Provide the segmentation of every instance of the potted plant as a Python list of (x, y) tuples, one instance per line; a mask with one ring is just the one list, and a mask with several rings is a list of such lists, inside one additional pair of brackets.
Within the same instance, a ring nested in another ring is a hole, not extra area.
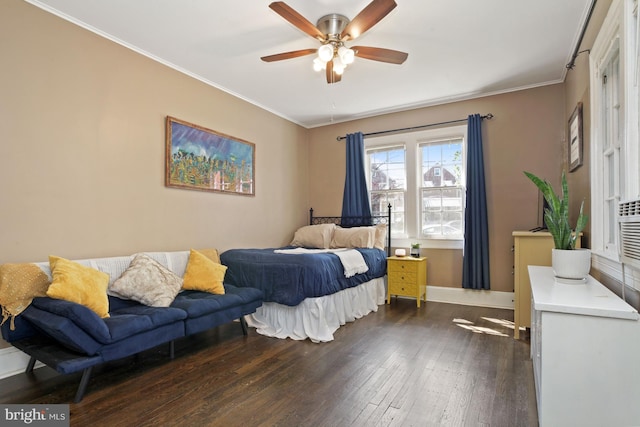
[(554, 248), (552, 252), (552, 267), (557, 278), (583, 280), (588, 275), (591, 263), (591, 255), (588, 249), (576, 250), (576, 240), (588, 222), (588, 216), (583, 212), (584, 200), (581, 204), (579, 215), (574, 228), (571, 227), (569, 217), (569, 192), (565, 172), (562, 173), (562, 195), (557, 195), (549, 183), (533, 174), (525, 171), (524, 173), (540, 190), (548, 205), (544, 213), (544, 219), (548, 230), (554, 240)]
[(415, 258), (419, 258), (420, 256), (420, 244), (418, 243), (413, 243), (411, 244), (410, 255)]

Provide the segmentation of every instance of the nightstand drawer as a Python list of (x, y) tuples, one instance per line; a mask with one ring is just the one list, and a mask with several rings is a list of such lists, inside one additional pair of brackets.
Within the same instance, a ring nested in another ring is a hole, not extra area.
[(390, 284), (391, 283), (406, 283), (410, 282), (417, 283), (417, 272), (398, 272), (390, 271), (388, 274)]
[(421, 263), (413, 261), (395, 261), (388, 263), (388, 273), (399, 272), (397, 273), (406, 272), (411, 272), (416, 274)]
[(413, 281), (403, 280), (394, 281), (390, 276), (389, 285), (389, 290), (391, 294), (395, 295), (399, 295), (415, 297), (418, 293), (418, 285), (415, 279)]

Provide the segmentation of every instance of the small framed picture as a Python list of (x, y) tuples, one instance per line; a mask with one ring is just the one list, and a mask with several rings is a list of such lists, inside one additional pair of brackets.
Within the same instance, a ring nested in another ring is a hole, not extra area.
[(582, 113), (582, 103), (578, 103), (570, 118), (568, 125), (568, 166), (569, 172), (572, 172), (583, 164), (583, 136)]

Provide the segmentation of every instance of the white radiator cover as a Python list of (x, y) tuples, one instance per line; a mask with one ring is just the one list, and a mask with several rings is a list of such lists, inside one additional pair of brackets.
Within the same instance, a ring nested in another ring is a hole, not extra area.
[(618, 219), (620, 228), (620, 258), (622, 262), (635, 268), (640, 269), (640, 200), (621, 202), (619, 205)]

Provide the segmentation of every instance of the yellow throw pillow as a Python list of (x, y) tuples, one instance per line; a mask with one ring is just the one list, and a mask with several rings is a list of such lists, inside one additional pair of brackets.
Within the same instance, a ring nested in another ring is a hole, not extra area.
[(219, 255), (217, 249), (198, 249), (197, 251), (211, 260), (215, 263), (220, 264), (220, 260)]
[(109, 282), (109, 276), (108, 274), (66, 259), (54, 256), (50, 256), (49, 261), (53, 279), (46, 293), (49, 297), (77, 303), (86, 306), (98, 314), (101, 318), (105, 318), (109, 317), (109, 303), (107, 293), (107, 289)]
[(202, 253), (192, 249), (189, 258), (183, 279), (183, 289), (190, 290), (196, 290), (208, 292), (215, 294), (225, 294), (223, 282), (227, 267), (221, 264), (214, 262)]

